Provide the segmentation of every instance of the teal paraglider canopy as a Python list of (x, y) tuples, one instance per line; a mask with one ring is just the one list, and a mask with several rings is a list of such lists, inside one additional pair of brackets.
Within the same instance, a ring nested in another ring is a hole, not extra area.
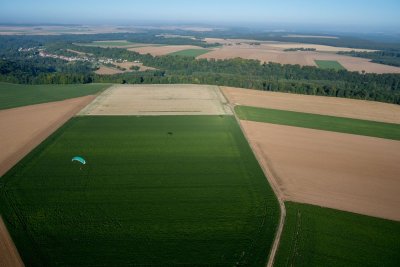
[(85, 159), (79, 156), (76, 156), (72, 158), (72, 162), (76, 161), (81, 163), (81, 164), (85, 165), (86, 163)]

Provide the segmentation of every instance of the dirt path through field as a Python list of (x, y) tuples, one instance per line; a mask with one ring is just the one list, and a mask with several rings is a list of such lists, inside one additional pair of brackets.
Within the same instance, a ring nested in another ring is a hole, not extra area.
[(4, 174), (13, 166), (34, 148), (48, 137), (52, 133), (88, 104), (95, 99), (95, 96), (86, 96), (82, 97), (61, 101), (9, 109), (0, 111), (0, 152), (0, 177)]
[(309, 129), (248, 121), (241, 121), (244, 130), (258, 157), (262, 159), (261, 163), (274, 180), (272, 184), (277, 184), (284, 199), (304, 203), (312, 204), (347, 211), (383, 218), (400, 221), (400, 142), (391, 140)]
[(244, 135), (252, 149), (254, 154), (262, 169), (278, 200), (280, 208), (280, 216), (279, 223), (271, 250), (269, 253), (269, 256), (266, 267), (273, 267), (275, 259), (279, 246), (283, 230), (286, 217), (286, 210), (284, 202), (284, 197), (283, 193), (280, 189), (275, 176), (276, 174), (272, 172), (267, 163), (262, 155), (258, 149), (259, 149), (254, 142), (251, 142), (250, 138), (247, 134), (247, 131), (243, 128), (243, 124), (235, 114), (236, 119)]
[(360, 119), (394, 123), (400, 124), (400, 105), (391, 104), (369, 101), (331, 97), (304, 95), (274, 92), (268, 92), (256, 90), (234, 88), (230, 87), (221, 87), (221, 89), (230, 103), (237, 105), (243, 105), (275, 109), (286, 110), (309, 113), (334, 116)]
[(0, 266), (3, 267), (19, 267), (24, 266), (24, 263), (23, 263), (19, 254), (13, 242), (3, 221), (0, 215)]

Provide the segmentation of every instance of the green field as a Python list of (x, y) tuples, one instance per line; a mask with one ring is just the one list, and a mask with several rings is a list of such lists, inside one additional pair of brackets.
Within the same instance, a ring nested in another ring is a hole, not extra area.
[(127, 41), (122, 40), (120, 41), (96, 41), (89, 43), (74, 43), (75, 45), (82, 46), (102, 47), (127, 47), (125, 48), (134, 47), (153, 46), (163, 46), (159, 44), (151, 44), (135, 43)]
[[(273, 240), (279, 218), (279, 205), (259, 165), (233, 116), (185, 116), (111, 117), (77, 117), (72, 119), (0, 179), (0, 211), (27, 266), (235, 266), (264, 266)], [(81, 168), (77, 162), (72, 163), (71, 158), (77, 155), (83, 156), (88, 163)]]
[(97, 46), (105, 47), (122, 46), (131, 46), (137, 44), (132, 42), (121, 40), (123, 41), (97, 41), (90, 43), (86, 44), (88, 45)]
[(363, 120), (339, 117), (330, 116), (306, 113), (288, 111), (253, 107), (243, 106), (236, 106), (235, 111), (240, 119), (261, 122), (285, 125), (299, 127), (330, 131), (337, 132), (361, 135), (383, 138), (396, 140), (400, 140), (400, 124), (395, 124), (387, 123)]
[(314, 206), (288, 202), (290, 203), (286, 203), (287, 213), (284, 229), (280, 245), (275, 262), (275, 267), (288, 266), (358, 266), (362, 267), (367, 266), (399, 266), (400, 260), (400, 222), (397, 222)]
[(315, 60), (315, 62), (319, 68), (324, 69), (342, 70), (346, 70), (338, 61), (320, 60)]
[(65, 85), (27, 85), (4, 83), (0, 83), (0, 109), (5, 109), (29, 105), (63, 100), (78, 97), (95, 94), (110, 86), (109, 84), (87, 84)]
[(202, 49), (187, 49), (185, 50), (179, 51), (172, 53), (171, 53), (167, 55), (176, 56), (194, 57), (197, 57), (201, 55), (205, 54), (211, 51), (212, 50)]

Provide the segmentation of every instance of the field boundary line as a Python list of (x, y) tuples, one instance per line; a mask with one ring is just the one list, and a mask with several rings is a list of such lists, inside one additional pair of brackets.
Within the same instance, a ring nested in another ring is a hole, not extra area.
[[(275, 259), (279, 246), (282, 234), (286, 216), (286, 211), (283, 194), (279, 188), (276, 182), (277, 181), (274, 177), (273, 172), (267, 168), (268, 164), (260, 164), (264, 162), (263, 158), (258, 155), (257, 151), (257, 147), (252, 144), (247, 134), (242, 125), (240, 120), (235, 112), (235, 104), (230, 103), (229, 105), (236, 120), (246, 140), (252, 149), (253, 153), (257, 160), (265, 175), (268, 182), (272, 188), (275, 195), (279, 203), (280, 209), (280, 219), (279, 224), (277, 228), (274, 242), (269, 255), (266, 267), (273, 267)], [(219, 89), (222, 95), (228, 100), (222, 89), (218, 86)]]
[(0, 217), (0, 250), (2, 253), (2, 259), (0, 259), (0, 265), (4, 266), (8, 266), (8, 264), (10, 264), (9, 266), (21, 267), (25, 266), (15, 245), (1, 216)]

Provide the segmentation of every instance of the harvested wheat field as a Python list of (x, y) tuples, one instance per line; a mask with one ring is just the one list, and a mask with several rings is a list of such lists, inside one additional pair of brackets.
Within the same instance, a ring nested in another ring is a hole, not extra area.
[(134, 66), (139, 67), (139, 71), (155, 70), (155, 68), (142, 65), (144, 64), (142, 63), (128, 62), (124, 62), (118, 63), (119, 62), (113, 64), (120, 67), (126, 69), (126, 71), (133, 71), (129, 69)]
[(294, 94), (274, 92), (268, 92), (255, 90), (234, 88), (230, 87), (221, 87), (222, 91), (229, 102), (235, 105), (241, 105), (258, 107), (293, 111), (326, 115), (367, 120), (395, 123), (400, 124), (400, 106), (398, 105), (377, 102), (351, 99), (330, 97)]
[[(368, 59), (335, 54), (335, 52), (344, 51), (372, 51), (374, 50), (344, 48), (310, 44), (294, 43), (266, 42), (257, 42), (261, 45), (253, 45), (258, 41), (244, 40), (205, 39), (209, 42), (220, 42), (224, 44), (222, 48), (215, 49), (208, 53), (200, 56), (197, 58), (216, 59), (225, 59), (238, 58), (259, 60), (262, 62), (271, 62), (283, 64), (297, 64), (303, 66), (316, 66), (315, 60), (328, 60), (337, 61), (348, 70), (360, 72), (364, 71), (368, 73), (400, 73), (400, 68), (381, 64), (373, 63)], [(314, 48), (318, 51), (283, 51), (290, 48)]]
[(197, 58), (216, 59), (227, 59), (238, 58), (258, 60), (262, 62), (274, 62), (284, 64), (298, 64), (303, 66), (308, 65), (315, 66), (313, 59), (309, 57), (309, 52), (285, 52), (275, 49), (267, 49), (262, 46), (254, 46), (247, 44), (240, 44), (242, 45), (225, 46), (219, 49), (216, 49), (206, 54), (200, 56)]
[(0, 218), (0, 266), (5, 267), (15, 267), (24, 266), (24, 265), (16, 248), (13, 242), (3, 221), (1, 217)]
[(165, 55), (176, 52), (189, 49), (202, 49), (202, 47), (195, 46), (189, 45), (171, 45), (169, 46), (150, 46), (133, 48), (129, 48), (128, 50), (140, 53), (141, 54), (150, 54), (154, 56), (160, 56)]
[[(364, 49), (341, 47), (336, 47), (332, 46), (315, 44), (301, 43), (290, 42), (268, 41), (264, 41), (244, 39), (231, 39), (209, 38), (204, 38), (205, 42), (210, 43), (219, 43), (224, 45), (233, 46), (237, 46), (256, 43), (260, 45), (255, 45), (255, 47), (261, 47), (267, 49), (277, 49), (281, 50), (293, 48), (313, 48), (321, 52), (337, 52), (341, 51), (345, 52), (348, 51), (371, 52), (376, 50)], [(291, 35), (287, 37), (299, 37), (295, 35)], [(305, 36), (310, 38), (314, 38), (317, 36)], [(331, 37), (325, 36), (327, 38), (335, 39), (335, 37)]]
[(52, 133), (78, 112), (95, 98), (95, 96), (86, 96), (84, 97), (76, 98), (62, 101), (28, 106), (4, 110), (0, 111), (0, 141), (0, 177), (6, 172), (34, 148), (48, 137)]
[(98, 70), (95, 71), (96, 74), (101, 75), (112, 75), (117, 74), (124, 73), (124, 71), (118, 69), (105, 66), (101, 66)]
[(217, 86), (191, 85), (181, 85), (115, 85), (105, 91), (100, 95), (89, 105), (78, 114), (81, 115), (216, 115), (233, 114), (227, 103), (227, 101)]
[(400, 166), (399, 162), (400, 154), (400, 142), (391, 140), (347, 134), (248, 121), (241, 121), (244, 130), (254, 150), (267, 173), (274, 181), (279, 189), (283, 199), (316, 205), (389, 219), (400, 221)]
[(113, 63), (113, 64), (122, 68), (125, 68), (125, 70), (123, 70), (106, 66), (102, 66), (97, 70), (95, 72), (96, 74), (103, 75), (111, 75), (118, 74), (135, 71), (130, 69), (133, 66), (139, 67), (139, 71), (155, 70), (155, 68), (144, 66), (143, 63), (125, 62), (122, 63)]

